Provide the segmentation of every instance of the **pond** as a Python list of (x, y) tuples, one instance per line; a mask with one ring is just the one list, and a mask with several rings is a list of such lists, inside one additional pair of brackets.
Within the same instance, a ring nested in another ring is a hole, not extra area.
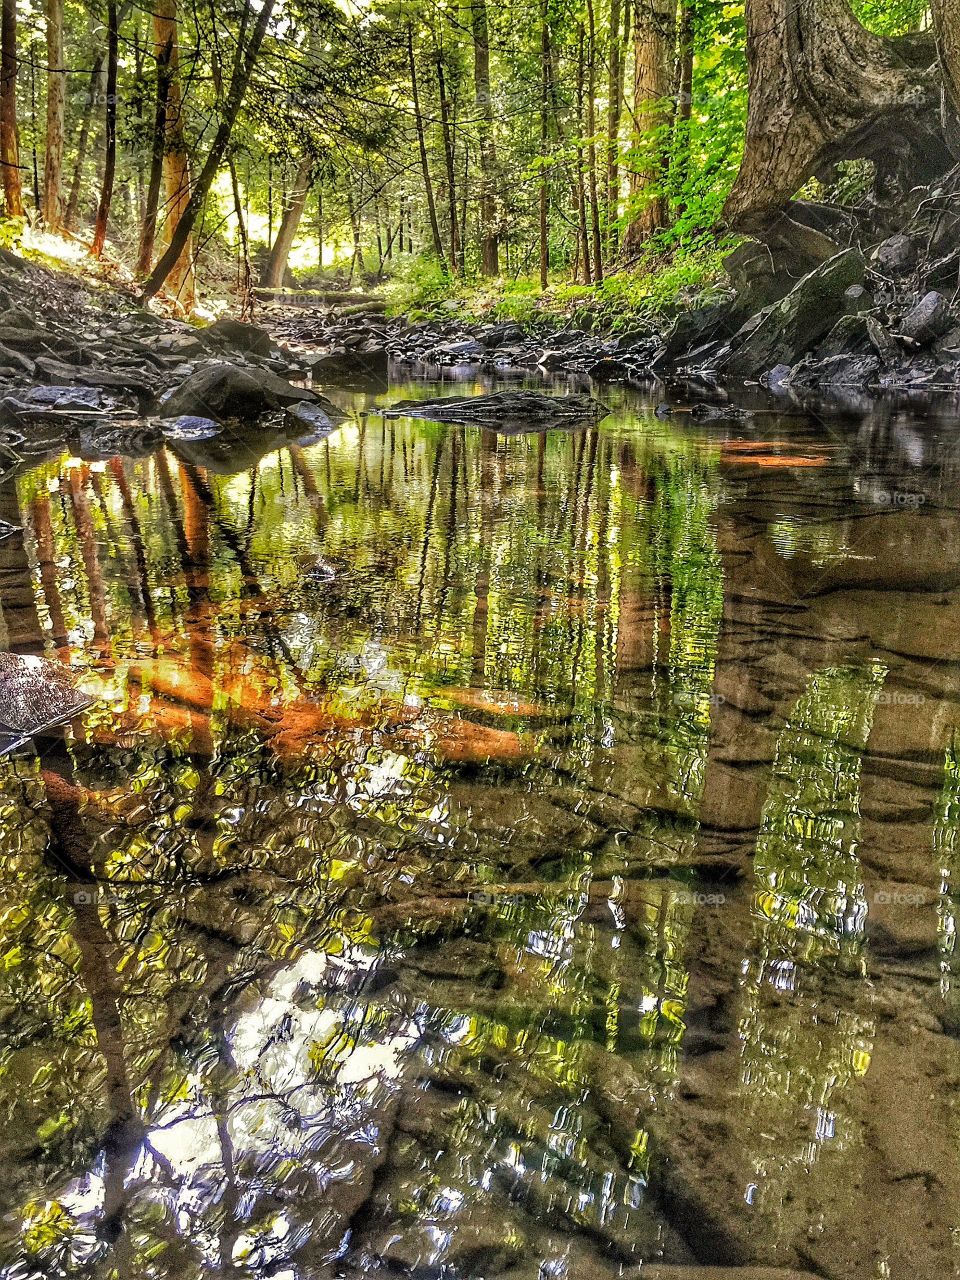
[(0, 1200), (3, 1280), (57, 1276), (329, 1279), (377, 1275), (476, 1280), (683, 1276), (668, 1266), (759, 1264), (824, 1277), (945, 1277), (960, 1268), (960, 958), (956, 946), (960, 816), (960, 451), (952, 425), (890, 405), (866, 415), (758, 416), (745, 423), (661, 419), (637, 392), (610, 389), (611, 414), (594, 429), (514, 436), (382, 415), (383, 403), (470, 388), (411, 381), (382, 396), (343, 394), (352, 418), (325, 440), (292, 444), (270, 435), (185, 443), (143, 458), (47, 458), (0, 485), (0, 516), (23, 528), (0, 542), (0, 648), (60, 657), (95, 700), (67, 729), (0, 760), (0, 1101), (4, 1179)]

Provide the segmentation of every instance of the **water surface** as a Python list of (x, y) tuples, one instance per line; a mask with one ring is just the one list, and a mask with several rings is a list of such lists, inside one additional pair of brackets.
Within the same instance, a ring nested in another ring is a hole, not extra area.
[(844, 418), (759, 416), (747, 424), (660, 420), (637, 394), (611, 389), (612, 414), (596, 429), (515, 437), (380, 415), (377, 404), (443, 390), (420, 382), (380, 396), (342, 396), (355, 416), (325, 441), (291, 444), (267, 429), (243, 440), (188, 442), (144, 459), (48, 457), (0, 484), (0, 515), (24, 528), (0, 543), (0, 645), (67, 661), (98, 701), (66, 731), (0, 763), (0, 1087), (4, 1277), (323, 1278), (371, 1275), (506, 1280), (631, 1276), (645, 1263), (768, 1264), (834, 1278), (960, 1275), (960, 1144), (955, 863), (960, 855), (960, 525), (953, 427), (891, 408)]

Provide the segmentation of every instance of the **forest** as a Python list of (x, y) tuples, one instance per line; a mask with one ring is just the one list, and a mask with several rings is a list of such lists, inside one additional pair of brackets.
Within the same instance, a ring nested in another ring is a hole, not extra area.
[(382, 2), (160, 0), (155, 4), (4, 0), (0, 124), (5, 244), (46, 234), (68, 242), (57, 254), (115, 265), (148, 298), (163, 290), (188, 315), (202, 297), (246, 304), (252, 289), (393, 284), (399, 306), (423, 305), (483, 285), (518, 301), (551, 290), (561, 299), (593, 293), (629, 310), (633, 293), (692, 291), (716, 278), (720, 264), (745, 234), (763, 241), (779, 270), (809, 269), (852, 238), (851, 224), (896, 225), (907, 193), (950, 172), (960, 133), (960, 10), (955, 0), (775, 0), (554, 0)]

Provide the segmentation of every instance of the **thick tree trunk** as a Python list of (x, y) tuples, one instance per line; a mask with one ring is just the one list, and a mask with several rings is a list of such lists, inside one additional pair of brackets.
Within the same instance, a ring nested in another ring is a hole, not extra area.
[(108, 30), (107, 67), (105, 115), (105, 142), (106, 148), (103, 180), (91, 248), (91, 255), (99, 259), (104, 247), (113, 193), (116, 165), (116, 129), (117, 111), (116, 107), (118, 58), (118, 16), (116, 0), (107, 0)]
[(670, 98), (676, 37), (676, 0), (635, 0), (633, 23), (634, 71), (633, 109), (634, 123), (634, 144), (646, 154), (631, 174), (631, 197), (639, 207), (627, 230), (624, 240), (626, 249), (637, 250), (655, 233), (667, 225), (668, 217), (667, 201), (660, 189), (663, 175), (663, 147), (657, 136), (670, 117)]
[(305, 156), (300, 162), (295, 178), (268, 261), (265, 267), (261, 284), (263, 288), (280, 289), (282, 285), (292, 244), (297, 234), (311, 186), (312, 172), (312, 160)]
[(591, 211), (591, 227), (594, 265), (593, 270), (595, 282), (603, 281), (603, 256), (599, 192), (597, 168), (596, 127), (596, 26), (593, 0), (587, 0), (589, 49), (588, 54), (587, 95), (587, 131), (589, 139), (587, 151), (587, 157)]
[[(615, 248), (615, 223), (619, 213), (619, 138), (622, 103), (625, 48), (621, 41), (621, 0), (611, 0), (609, 27), (609, 56), (608, 81), (605, 215), (608, 252)], [(625, 11), (629, 14), (630, 0), (626, 0)]]
[[(179, 74), (179, 26), (176, 0), (155, 0), (154, 17), (154, 42), (159, 74), (162, 68), (166, 72), (165, 127), (163, 154), (163, 183), (165, 194), (164, 241), (167, 247), (189, 204), (191, 192), (190, 164), (185, 140), (183, 92)], [(187, 312), (193, 308), (196, 295), (192, 239), (189, 235), (168, 277), (169, 287)], [(165, 67), (161, 68), (161, 59), (166, 59)]]
[[(807, 179), (838, 160), (859, 157), (873, 158), (881, 169), (898, 165), (915, 180), (923, 180), (922, 164), (936, 161), (937, 145), (930, 132), (936, 126), (940, 87), (937, 76), (928, 70), (915, 42), (887, 40), (868, 32), (854, 16), (846, 0), (751, 0), (747, 7), (747, 49), (749, 69), (749, 104), (744, 159), (724, 212), (735, 228), (762, 235)], [(957, 38), (954, 24), (943, 47), (947, 58)], [(939, 0), (940, 15), (956, 5), (956, 0)]]
[(69, 231), (75, 228), (82, 189), (83, 175), (89, 144), (91, 126), (95, 104), (99, 101), (103, 64), (103, 54), (98, 52), (91, 70), (88, 95), (84, 103), (84, 107), (75, 165), (64, 222), (64, 228)]
[[(170, 243), (145, 284), (143, 294), (144, 299), (154, 296), (164, 284), (177, 262), (192, 234), (195, 224), (227, 150), (232, 132), (277, 0), (264, 0), (248, 43), (244, 50), (242, 38), (238, 38), (232, 80), (219, 125), (206, 160), (183, 213), (174, 231)], [(249, 3), (244, 14), (244, 27), (250, 15)]]
[(476, 111), (478, 120), (480, 177), (479, 216), (481, 271), (485, 276), (496, 276), (499, 272), (498, 239), (496, 223), (496, 151), (494, 129), (494, 113), (491, 89), (488, 20), (486, 0), (471, 0), (471, 21), (474, 52), (474, 80)]
[(167, 106), (170, 82), (170, 68), (173, 45), (172, 32), (164, 44), (156, 49), (157, 77), (156, 101), (152, 141), (151, 164), (140, 236), (136, 269), (136, 274), (141, 277), (147, 276), (152, 265), (158, 218), (160, 192), (163, 175), (166, 139)]
[(5, 211), (8, 217), (23, 217), (25, 213), (23, 202), (19, 153), (19, 139), (17, 121), (16, 88), (18, 63), (17, 54), (17, 13), (16, 0), (2, 0), (2, 16), (0, 20), (0, 164), (3, 170), (3, 184)]
[(58, 232), (63, 226), (63, 208), (61, 183), (64, 143), (66, 76), (64, 64), (63, 0), (47, 0), (46, 11), (47, 79), (46, 142), (42, 212), (43, 221), (47, 231)]
[(944, 85), (947, 99), (956, 115), (960, 116), (960, 0), (932, 0), (931, 9), (939, 59), (944, 76)]
[(429, 218), (435, 252), (442, 269), (447, 269), (437, 212), (433, 185), (429, 165), (423, 118), (421, 109), (414, 51), (412, 25), (408, 24), (407, 31), (407, 46), (412, 97), (419, 151)]

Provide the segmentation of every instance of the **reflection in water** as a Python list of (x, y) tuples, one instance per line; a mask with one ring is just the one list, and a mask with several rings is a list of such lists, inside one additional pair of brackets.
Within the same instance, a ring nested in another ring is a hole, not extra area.
[[(650, 1258), (684, 1263), (704, 1253), (689, 1187), (675, 1195), (685, 1153), (665, 1120), (690, 1099), (688, 1024), (718, 972), (741, 1001), (732, 1036), (746, 1195), (762, 1222), (744, 1255), (796, 1262), (806, 1201), (786, 1212), (799, 1172), (845, 1179), (860, 1148), (849, 1100), (869, 1063), (875, 1026), (862, 1010), (866, 901), (858, 848), (861, 764), (887, 660), (828, 662), (796, 623), (797, 601), (763, 602), (762, 626), (732, 664), (722, 648), (755, 615), (739, 537), (763, 538), (779, 564), (835, 567), (856, 551), (847, 511), (806, 521), (802, 504), (836, 481), (824, 444), (683, 438), (628, 406), (599, 429), (524, 437), (362, 414), (321, 443), (292, 445), (237, 471), (222, 447), (107, 461), (50, 460), (0, 488), (0, 517), (14, 516), (25, 532), (0, 544), (4, 639), (11, 648), (59, 655), (98, 700), (63, 736), (0, 763), (0, 1008), (0, 1092), (9, 1175), (1, 1195), (6, 1277), (356, 1277), (377, 1272), (441, 1277), (616, 1276)], [(736, 905), (743, 838), (756, 843), (754, 924), (725, 952), (704, 900)], [(788, 616), (780, 641), (799, 646), (792, 668), (767, 638), (778, 606)], [(736, 515), (745, 472), (761, 486), (757, 519)], [(771, 476), (799, 510), (770, 514)], [(743, 787), (767, 792), (756, 821), (740, 801)], [(728, 777), (719, 818), (708, 780)], [(948, 797), (937, 845), (948, 864)]]

